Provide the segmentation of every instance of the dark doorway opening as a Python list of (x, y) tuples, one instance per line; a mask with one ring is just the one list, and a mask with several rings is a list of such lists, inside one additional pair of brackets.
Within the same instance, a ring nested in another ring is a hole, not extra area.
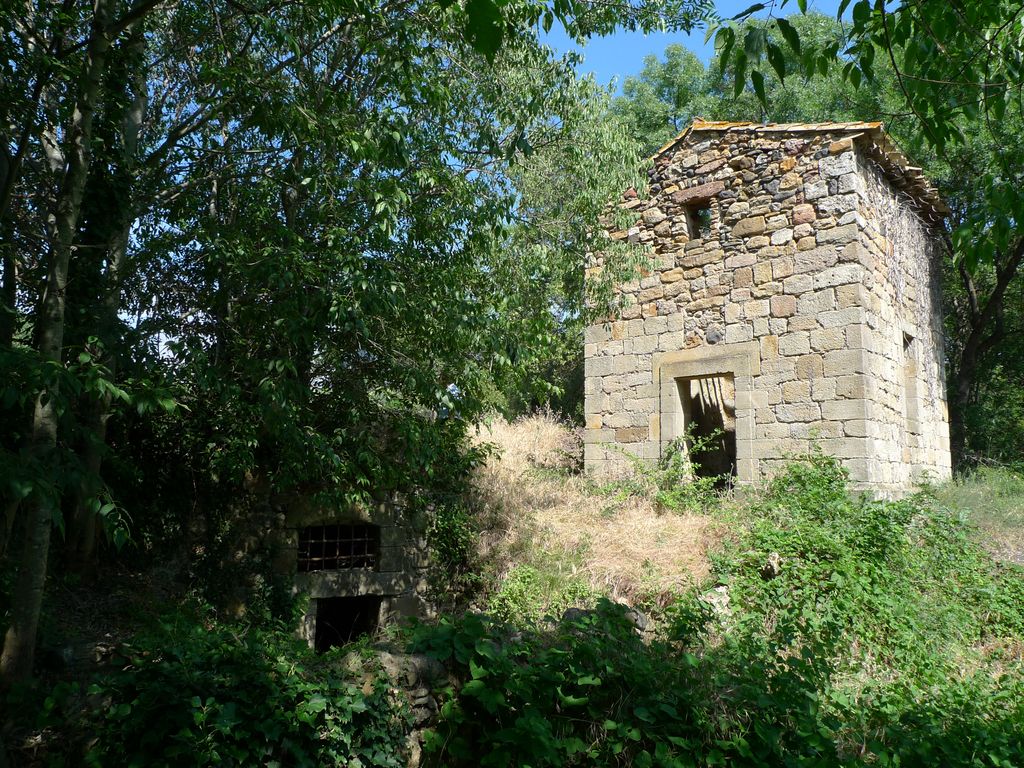
[(316, 621), (314, 647), (317, 652), (323, 652), (333, 647), (343, 646), (362, 636), (371, 634), (377, 629), (382, 601), (382, 597), (378, 595), (360, 595), (356, 596), (322, 598), (317, 600)]
[(677, 381), (682, 408), (687, 447), (696, 477), (717, 478), (719, 487), (729, 485), (737, 472), (736, 459), (735, 385), (732, 374), (683, 379)]

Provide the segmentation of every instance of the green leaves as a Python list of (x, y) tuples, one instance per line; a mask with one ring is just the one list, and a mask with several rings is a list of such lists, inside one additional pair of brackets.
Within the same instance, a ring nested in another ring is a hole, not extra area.
[(248, 628), (244, 631), (186, 612), (168, 618), (162, 630), (145, 633), (121, 650), (124, 670), (104, 675), (89, 690), (110, 700), (110, 706), (94, 716), (89, 763), (122, 765), (171, 764), (201, 766), (226, 765), (357, 765), (391, 768), (402, 767), (408, 715), (402, 704), (391, 697), (389, 682), (377, 673), (355, 681), (340, 665), (340, 657), (315, 659), (289, 632)]
[(732, 20), (737, 21), (744, 20), (748, 17), (757, 12), (763, 10), (767, 6), (763, 3), (755, 3), (739, 13), (732, 17)]
[(871, 17), (871, 5), (870, 0), (859, 0), (853, 5), (852, 15), (854, 26), (862, 29), (866, 28)]
[(786, 63), (784, 55), (777, 45), (769, 41), (766, 45), (767, 56), (770, 64), (779, 79), (780, 83), (785, 82), (786, 70)]
[(755, 93), (762, 104), (767, 104), (767, 98), (765, 90), (764, 77), (760, 72), (755, 70), (751, 72), (751, 80)]
[[(591, 614), (547, 635), (529, 630), (519, 632), (514, 643), (502, 639), (507, 629), (494, 623), (469, 617), (454, 624), (443, 624), (439, 631), (422, 626), (413, 646), (443, 658), (457, 657), (457, 648), (489, 649), (488, 657), (475, 656), (455, 666), (460, 677), (468, 669), (473, 677), (452, 692), (454, 702), (443, 705), (438, 739), (431, 741), (435, 759), (446, 765), (508, 765), (511, 754), (518, 765), (593, 765), (642, 764), (654, 753), (661, 755), (661, 765), (682, 765), (688, 741), (677, 736), (680, 729), (688, 733), (687, 684), (674, 667), (661, 664), (643, 643), (620, 607), (602, 600)], [(485, 676), (472, 671), (486, 666)]]
[(785, 40), (795, 55), (801, 56), (801, 47), (799, 34), (793, 25), (787, 19), (779, 17), (775, 19), (776, 25)]
[(465, 31), (466, 37), (476, 50), (483, 54), (489, 61), (493, 61), (502, 44), (504, 36), (504, 20), (500, 9), (494, 0), (466, 0), (465, 11), (467, 17)]
[[(796, 59), (790, 71), (800, 68), (808, 78), (826, 79), (837, 70), (856, 89), (875, 78), (875, 60), (881, 54), (895, 79), (899, 100), (912, 115), (918, 130), (929, 145), (941, 151), (951, 142), (963, 142), (964, 126), (983, 113), (996, 122), (1005, 119), (1015, 89), (1024, 84), (1024, 71), (1018, 45), (1009, 30), (1013, 27), (1016, 10), (1013, 3), (976, 1), (953, 7), (946, 3), (873, 3), (867, 0), (852, 3), (851, 22), (836, 40), (820, 37), (814, 27), (816, 15), (773, 17), (761, 23), (750, 16), (760, 9), (755, 6), (736, 17), (746, 27), (743, 51), (734, 51), (725, 25), (714, 31), (721, 67), (736, 81), (749, 81), (763, 109), (767, 104), (755, 84), (753, 72), (763, 73), (761, 58), (764, 53), (780, 81), (786, 70), (779, 54), (769, 46), (754, 44), (764, 28), (774, 27)], [(851, 2), (842, 0), (836, 18), (842, 20)], [(988, 40), (976, 31), (982, 29), (993, 30), (994, 39)], [(798, 3), (801, 11), (806, 13), (806, 3)], [(734, 97), (743, 91), (735, 85)], [(816, 119), (833, 117), (825, 112)]]

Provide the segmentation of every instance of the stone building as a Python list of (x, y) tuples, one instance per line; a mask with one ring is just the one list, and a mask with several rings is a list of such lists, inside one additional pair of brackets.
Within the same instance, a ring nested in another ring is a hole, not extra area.
[[(892, 144), (878, 123), (768, 124), (697, 122), (654, 155), (649, 191), (643, 198), (630, 191), (621, 204), (636, 223), (609, 236), (645, 246), (653, 260), (639, 280), (619, 286), (623, 307), (616, 316), (586, 329), (585, 463), (590, 472), (608, 472), (625, 463), (624, 451), (651, 461), (663, 456), (675, 438), (717, 436), (698, 462), (698, 474), (733, 474), (738, 482), (755, 483), (772, 474), (789, 456), (809, 450), (814, 442), (843, 461), (857, 487), (887, 495), (899, 494), (921, 478), (948, 478), (951, 466), (944, 382), (940, 290), (941, 225), (948, 210), (925, 179)], [(601, 271), (604, 258), (596, 257), (589, 271)]]
[(344, 644), (362, 635), (372, 635), (380, 627), (398, 618), (428, 615), (428, 552), (425, 537), (426, 521), (424, 513), (411, 513), (394, 500), (342, 509), (325, 509), (306, 500), (296, 500), (285, 514), (283, 530), (279, 530), (277, 571), (283, 574), (293, 574), (295, 593), (308, 598), (308, 607), (299, 630), (310, 646), (320, 651)]

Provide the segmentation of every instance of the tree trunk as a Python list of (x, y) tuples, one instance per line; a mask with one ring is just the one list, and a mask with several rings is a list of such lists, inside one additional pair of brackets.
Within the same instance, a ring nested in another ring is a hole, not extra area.
[[(16, 322), (17, 270), (13, 238), (13, 227), (9, 226), (6, 213), (8, 192), (7, 187), (10, 181), (13, 186), (14, 159), (8, 157), (5, 146), (0, 152), (0, 266), (3, 272), (2, 287), (0, 291), (0, 348), (11, 348)], [(7, 136), (1, 138), (6, 141)]]
[(994, 265), (996, 281), (987, 299), (981, 303), (973, 276), (962, 264), (959, 269), (962, 283), (968, 300), (969, 331), (962, 347), (953, 379), (951, 411), (951, 443), (954, 467), (961, 467), (966, 458), (967, 448), (965, 416), (977, 378), (979, 367), (988, 353), (998, 345), (1006, 335), (1002, 322), (1004, 296), (1024, 260), (1024, 237), (1020, 237), (1013, 245), (1009, 253), (1001, 260), (997, 258)]
[[(106, 441), (107, 424), (111, 416), (111, 396), (105, 393), (87, 406), (83, 427), (88, 435), (83, 450), (82, 461), (85, 471), (78, 491), (69, 533), (72, 561), (78, 568), (87, 568), (94, 557), (97, 538), (98, 518), (90, 503), (101, 489), (100, 474)], [(101, 300), (101, 322), (97, 332), (104, 345), (101, 360), (107, 367), (113, 379), (117, 374), (116, 332), (121, 301), (121, 287), (131, 228), (135, 218), (130, 193), (123, 208), (115, 214), (119, 217), (114, 235), (107, 247), (107, 267)], [(146, 74), (141, 63), (133, 74), (132, 85), (135, 96), (125, 115), (122, 125), (121, 175), (127, 184), (131, 184), (138, 164), (138, 143), (147, 105)], [(141, 21), (131, 26), (130, 38), (125, 55), (140, 61), (145, 45)]]
[(2, 538), (0, 541), (0, 562), (5, 562), (8, 550), (13, 540), (15, 525), (20, 504), (20, 499), (15, 498), (5, 501), (3, 509), (3, 527), (0, 531)]
[[(66, 288), (70, 261), (89, 164), (93, 116), (105, 71), (110, 42), (107, 29), (113, 0), (94, 0), (92, 28), (70, 125), (65, 137), (66, 161), (55, 214), (55, 234), (37, 329), (38, 351), (42, 359), (60, 366), (62, 359)], [(25, 547), (11, 604), (11, 622), (6, 634), (0, 664), (0, 685), (4, 688), (31, 675), (53, 522), (60, 511), (56, 495), (51, 492), (37, 492), (27, 510)], [(35, 403), (30, 436), (30, 450), (33, 457), (44, 462), (53, 461), (57, 442), (59, 390), (55, 382), (44, 387)]]
[(98, 520), (92, 501), (98, 497), (103, 485), (100, 479), (110, 401), (109, 395), (104, 395), (98, 400), (91, 400), (87, 404), (82, 426), (87, 435), (80, 459), (83, 466), (83, 475), (75, 495), (75, 504), (67, 533), (69, 566), (79, 571), (90, 571), (95, 552)]
[(17, 264), (12, 239), (8, 231), (0, 232), (0, 251), (2, 255), (3, 282), (0, 294), (0, 348), (11, 349), (17, 322), (16, 306), (17, 292)]

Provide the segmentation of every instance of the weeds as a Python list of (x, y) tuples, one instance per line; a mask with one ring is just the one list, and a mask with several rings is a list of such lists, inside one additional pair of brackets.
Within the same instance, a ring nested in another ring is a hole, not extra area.
[[(842, 464), (818, 450), (797, 458), (748, 505), (708, 505), (709, 513), (729, 520), (732, 530), (700, 575), (666, 589), (664, 552), (704, 527), (683, 528), (685, 513), (659, 514), (652, 499), (689, 484), (692, 471), (678, 455), (634, 478), (639, 488), (607, 515), (577, 477), (533, 476), (532, 461), (544, 466), (542, 445), (536, 440), (513, 471), (491, 464), (483, 482), (516, 482), (515, 498), (546, 502), (536, 507), (501, 507), (511, 526), (525, 537), (486, 601), (488, 611), (420, 626), (408, 636), (411, 650), (443, 660), (452, 676), (441, 697), (440, 719), (425, 738), (426, 761), (436, 766), (738, 766), (742, 768), (880, 766), (1020, 768), (1024, 752), (1024, 568), (995, 562), (978, 543), (972, 517), (951, 506), (954, 498), (990, 499), (989, 514), (1010, 520), (1021, 486), (1015, 477), (975, 478), (893, 502), (850, 496)], [(404, 762), (409, 712), (381, 674), (350, 680), (336, 651), (314, 657), (284, 631), (223, 624), (211, 615), (174, 617), (123, 649), (118, 671), (103, 675), (89, 691), (64, 685), (37, 708), (40, 729), (78, 722), (90, 765), (318, 764), (399, 765)], [(480, 511), (453, 504), (438, 510), (430, 533), (437, 560), (457, 582), (479, 564)], [(613, 586), (594, 577), (600, 573), (629, 574), (634, 605), (643, 593), (662, 591), (660, 629), (640, 634), (625, 607), (606, 598)], [(588, 608), (557, 619), (570, 605)]]
[(114, 672), (103, 674), (88, 688), (83, 714), (83, 692), (77, 685), (64, 686), (53, 692), (40, 711), (38, 726), (65, 726), (75, 720), (87, 732), (79, 735), (85, 746), (83, 757), (69, 756), (66, 764), (96, 766), (150, 766), (355, 765), (397, 768), (405, 765), (405, 739), (410, 720), (408, 710), (382, 672), (359, 680), (345, 669), (338, 651), (317, 657), (287, 630), (234, 626), (186, 610), (166, 616), (162, 624), (119, 649)]
[(621, 446), (610, 444), (605, 447), (622, 455), (629, 469), (627, 473), (595, 487), (595, 492), (620, 502), (630, 497), (651, 498), (660, 509), (675, 512), (687, 512), (706, 513), (719, 505), (722, 497), (721, 489), (728, 487), (732, 479), (730, 475), (704, 475), (702, 465), (695, 459), (709, 450), (722, 435), (721, 429), (706, 435), (696, 435), (689, 429), (686, 434), (669, 442), (657, 463), (652, 466), (650, 461), (637, 457)]
[[(597, 610), (554, 625), (519, 623), (517, 612), (506, 609), (500, 618), (518, 623), (518, 633), (493, 618), (474, 616), (422, 630), (414, 646), (445, 660), (459, 677), (442, 710), (442, 721), (428, 745), (436, 765), (839, 766), (879, 765), (1019, 767), (1024, 757), (1024, 680), (1019, 638), (1024, 632), (1024, 571), (997, 566), (971, 539), (972, 529), (963, 518), (924, 494), (893, 503), (850, 497), (840, 463), (818, 451), (799, 458), (772, 482), (761, 500), (737, 518), (741, 529), (716, 557), (710, 579), (678, 598), (667, 612), (673, 629), (659, 639), (642, 640), (619, 606), (598, 600)], [(538, 600), (538, 583), (528, 571), (518, 571), (513, 581), (524, 606)]]
[(977, 540), (987, 549), (1000, 559), (1024, 565), (1024, 475), (1003, 468), (981, 467), (968, 475), (934, 489), (933, 493), (944, 506), (968, 512), (971, 520), (978, 530)]

